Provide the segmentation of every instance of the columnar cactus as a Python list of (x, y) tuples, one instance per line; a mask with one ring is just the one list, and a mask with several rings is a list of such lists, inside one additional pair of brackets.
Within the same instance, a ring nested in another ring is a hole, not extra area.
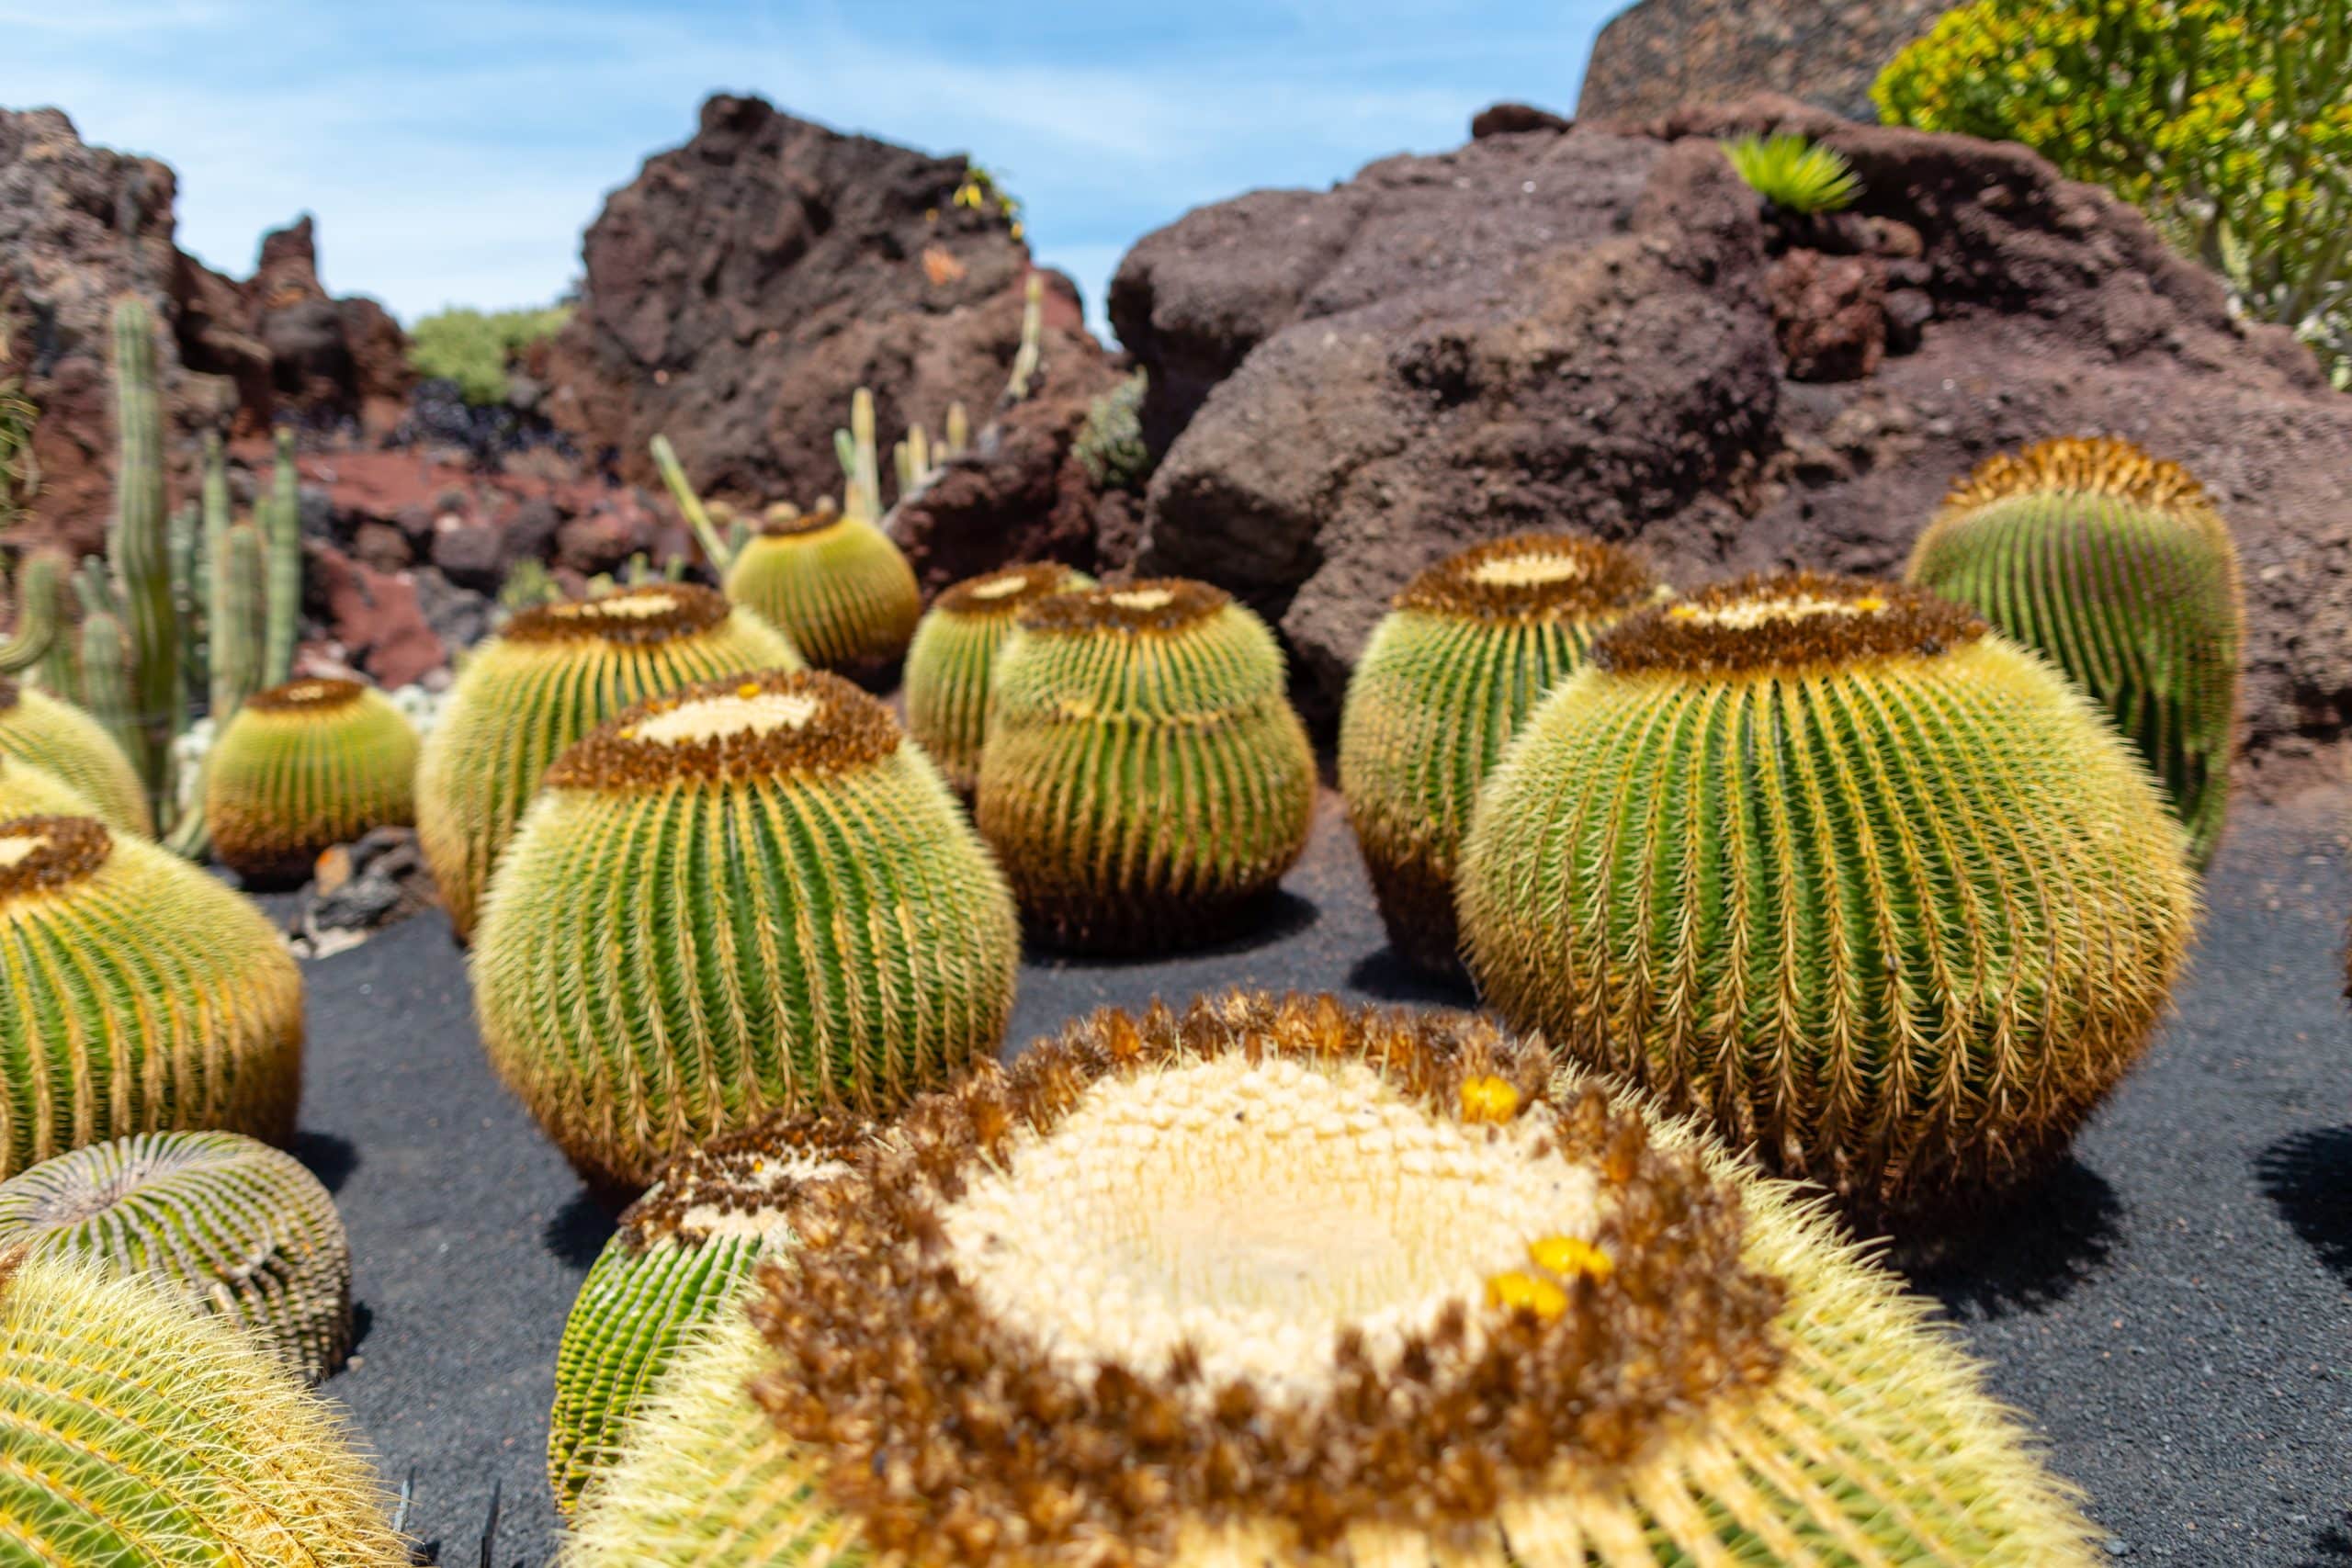
[(1108, 1010), (915, 1108), (796, 1206), (790, 1266), (761, 1269), (750, 1304), (683, 1355), (582, 1509), (566, 1568), (900, 1562), (998, 1567), (1081, 1560), (1209, 1564), (1479, 1562), (1553, 1568), (1714, 1563), (2085, 1565), (2088, 1526), (1922, 1306), (1859, 1258), (1826, 1219), (1713, 1145), (1467, 1015), (1353, 1010), (1331, 999), (1235, 995), (1138, 1017)]
[(147, 841), (114, 834), (92, 818), (28, 817), (0, 822), (0, 993), (9, 1003), (0, 1007), (0, 1179), (85, 1144), (151, 1130), (214, 1128), (243, 1132), (280, 1145), (291, 1137), (300, 1086), (303, 1020), (300, 975), (274, 930), (255, 907), (209, 875)]
[(1530, 534), (1475, 547), (1424, 570), (1394, 600), (1391, 612), (1375, 628), (1350, 681), (1340, 732), (1339, 777), (1392, 946), (1405, 960), (1428, 972), (1450, 976), (1461, 973), (1453, 905), (1455, 867), (1478, 787), (1539, 700), (1583, 662), (1594, 635), (1661, 594), (1657, 579), (1628, 551), (1579, 536)]
[(1049, 594), (1093, 586), (1093, 579), (1058, 563), (1011, 566), (958, 582), (943, 592), (919, 623), (906, 660), (905, 689), (910, 735), (930, 753), (955, 788), (967, 795), (977, 787), (989, 690), (998, 658), (1020, 607)]
[(656, 1384), (680, 1347), (737, 1302), (759, 1257), (787, 1240), (786, 1210), (809, 1182), (842, 1173), (841, 1154), (871, 1137), (874, 1124), (855, 1116), (820, 1114), (779, 1117), (682, 1155), (663, 1168), (654, 1187), (622, 1215), (619, 1228), (589, 1271), (566, 1323), (559, 1351), (548, 1454), (549, 1478), (560, 1510), (570, 1513), (586, 1485), (616, 1460), (632, 1414)]
[(144, 788), (128, 758), (95, 718), (72, 705), (0, 675), (0, 753), (37, 767), (83, 795), (106, 824), (120, 832), (152, 837), (153, 823)]
[(1021, 609), (993, 683), (978, 801), (978, 823), (1002, 860), (1024, 914), (1046, 939), (1071, 949), (1117, 951), (1218, 938), (1295, 863), (1306, 840), (1317, 780), (1304, 726), (1285, 700), (1283, 659), (1268, 627), (1218, 588), (1173, 578), (1050, 596)]
[(107, 1274), (83, 1259), (16, 1253), (0, 1263), (0, 1428), (7, 1434), (0, 1476), (0, 1559), (51, 1568), (402, 1568), (410, 1555), (386, 1520), (383, 1490), (334, 1406), (309, 1393), (229, 1324), (191, 1312), (164, 1281)]
[(2244, 631), (2244, 606), (2237, 555), (2228, 527), (2193, 477), (2124, 440), (2052, 440), (1988, 460), (1957, 484), (1914, 548), (1908, 581), (1971, 606), (2004, 633), (2053, 660), (2104, 707), (2154, 773), (2188, 832), (2194, 863), (2203, 867), (2219, 843), (2226, 812)]
[(44, 769), (0, 752), (0, 821), (24, 816), (96, 816), (96, 807), (85, 795)]
[(301, 880), (325, 848), (356, 839), (371, 828), (412, 824), (420, 741), (408, 719), (381, 694), (349, 680), (300, 679), (250, 697), (216, 742), (207, 762), (205, 813), (219, 860), (251, 880)]
[(2138, 1056), (2165, 1006), (2193, 924), (2194, 895), (2178, 833), (2137, 761), (2064, 678), (1953, 604), (1890, 583), (1802, 574), (1733, 581), (1628, 620), (1598, 639), (1591, 664), (1541, 705), (1481, 794), (1462, 867), (1460, 909), (1469, 965), (1487, 1001), (1515, 1025), (1714, 1124), (1776, 1170), (1829, 1186), (1871, 1226), (1969, 1201), (2039, 1171)]
[(669, 1156), (781, 1109), (886, 1111), (996, 1049), (1010, 1012), (1019, 953), (1017, 918), (1002, 877), (930, 761), (903, 739), (888, 708), (837, 676), (804, 671), (706, 682), (631, 708), (573, 747), (550, 769), (492, 886), (472, 967), (482, 1037), (499, 1072), (590, 1181), (641, 1189)]
[(549, 764), (560, 751), (616, 712), (640, 700), (692, 682), (741, 671), (799, 668), (800, 660), (789, 642), (753, 615), (733, 610), (715, 592), (686, 585), (650, 585), (574, 604), (542, 606), (515, 615), (500, 636), (474, 650), (423, 750), (417, 778), (417, 820), (421, 842), (458, 937), (469, 937), (492, 870)]
[(787, 506), (775, 507), (734, 557), (725, 579), (728, 597), (779, 626), (811, 664), (873, 685), (887, 685), (905, 652), (922, 611), (921, 593), (904, 553), (865, 515), (834, 512), (827, 505), (805, 515)]
[(115, 1272), (158, 1275), (203, 1310), (227, 1317), (305, 1382), (315, 1383), (342, 1367), (351, 1342), (350, 1253), (344, 1227), (326, 1189), (292, 1156), (241, 1134), (223, 1132), (165, 1132), (137, 1134), (76, 1149), (42, 1162), (0, 1184), (0, 1254), (24, 1244), (36, 1255), (80, 1257)]

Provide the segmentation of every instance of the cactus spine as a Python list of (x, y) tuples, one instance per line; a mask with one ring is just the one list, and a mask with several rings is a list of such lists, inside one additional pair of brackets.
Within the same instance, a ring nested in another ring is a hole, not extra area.
[(153, 829), (145, 792), (127, 756), (104, 728), (83, 710), (0, 675), (0, 753), (49, 773), (85, 799), (96, 816), (118, 831), (146, 837)]
[(922, 612), (921, 592), (906, 556), (855, 506), (848, 513), (834, 512), (829, 503), (806, 515), (788, 506), (775, 507), (736, 557), (725, 579), (728, 597), (778, 626), (812, 664), (885, 690), (892, 683)]
[(373, 827), (410, 825), (414, 819), (414, 784), (420, 746), (414, 728), (388, 698), (354, 682), (305, 678), (276, 686), (249, 699), (218, 739), (207, 764), (205, 815), (220, 861), (252, 881), (301, 880), (324, 849), (356, 839)]
[(96, 810), (87, 797), (47, 770), (0, 751), (0, 821), (28, 816), (95, 816)]
[(918, 626), (906, 660), (905, 688), (910, 733), (939, 764), (951, 784), (967, 796), (977, 788), (989, 692), (999, 654), (1012, 634), (1017, 611), (1024, 604), (1050, 594), (1095, 585), (1091, 577), (1057, 563), (1011, 566), (959, 582), (944, 592)]

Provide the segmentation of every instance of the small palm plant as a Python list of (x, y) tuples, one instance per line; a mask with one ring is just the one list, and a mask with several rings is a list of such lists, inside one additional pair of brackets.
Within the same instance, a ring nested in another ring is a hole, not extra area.
[(1860, 193), (1861, 184), (1844, 155), (1796, 133), (1785, 132), (1765, 137), (1748, 134), (1721, 143), (1738, 175), (1773, 207), (1803, 216), (1840, 210), (1849, 207)]

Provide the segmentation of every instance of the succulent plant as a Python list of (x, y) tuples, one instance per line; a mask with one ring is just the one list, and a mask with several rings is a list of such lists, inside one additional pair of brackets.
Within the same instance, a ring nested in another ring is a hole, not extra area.
[(590, 1269), (567, 1319), (559, 1351), (548, 1454), (549, 1478), (560, 1510), (569, 1513), (592, 1480), (613, 1463), (635, 1409), (656, 1385), (680, 1347), (737, 1301), (760, 1256), (786, 1240), (786, 1210), (808, 1182), (842, 1172), (841, 1154), (872, 1135), (874, 1124), (858, 1116), (820, 1113), (775, 1117), (741, 1133), (685, 1152), (663, 1167), (654, 1186), (622, 1215), (618, 1229)]
[(0, 1476), (0, 1559), (48, 1568), (403, 1568), (410, 1554), (385, 1517), (383, 1490), (334, 1406), (310, 1393), (230, 1325), (191, 1311), (164, 1281), (107, 1273), (85, 1260), (19, 1252), (0, 1262), (0, 1428), (8, 1434)]
[(1219, 589), (1189, 580), (1167, 579), (1048, 596), (1021, 609), (993, 682), (978, 804), (978, 822), (1001, 859), (1024, 914), (1044, 938), (1074, 950), (1119, 951), (1215, 939), (1275, 885), (1304, 851), (1317, 782), (1306, 730), (1285, 698), (1283, 657), (1265, 624)]
[(300, 976), (274, 930), (254, 906), (198, 868), (142, 840), (114, 834), (93, 818), (26, 816), (0, 823), (0, 996), (10, 999), (0, 1010), (0, 1179), (82, 1145), (147, 1131), (208, 1128), (243, 1132), (281, 1145), (291, 1137), (300, 1086), (303, 1022)]
[(910, 733), (931, 755), (957, 791), (969, 795), (977, 786), (989, 684), (999, 657), (1021, 606), (1049, 594), (1093, 586), (1093, 579), (1069, 567), (1052, 563), (1011, 566), (961, 581), (943, 592), (918, 626), (905, 662), (905, 691)]
[(773, 506), (731, 561), (725, 581), (728, 597), (780, 627), (810, 663), (873, 685), (888, 685), (906, 650), (923, 606), (914, 574), (903, 553), (867, 516), (833, 511), (829, 502), (806, 514), (788, 505)]
[(422, 751), (416, 783), (419, 838), (458, 937), (469, 938), (493, 866), (535, 793), (544, 770), (563, 750), (624, 707), (679, 686), (739, 671), (798, 668), (800, 660), (788, 641), (754, 615), (731, 609), (717, 592), (687, 585), (649, 585), (583, 602), (543, 606), (514, 615), (501, 635), (473, 651)]
[(0, 752), (0, 821), (22, 816), (95, 816), (96, 808), (86, 796), (45, 769)]
[(996, 1048), (1009, 1015), (1019, 956), (1018, 919), (1002, 877), (927, 756), (907, 744), (887, 707), (839, 677), (804, 671), (706, 682), (630, 708), (567, 751), (550, 770), (492, 886), (472, 966), (482, 1037), (494, 1066), (582, 1174), (600, 1186), (642, 1189), (673, 1155), (779, 1110), (886, 1111)]
[(1538, 1568), (1710, 1562), (2086, 1564), (2087, 1525), (1945, 1336), (1803, 1199), (1689, 1130), (1467, 1014), (1351, 1010), (1333, 999), (1233, 995), (1140, 1017), (1109, 1010), (914, 1108), (796, 1206), (789, 1265), (763, 1264), (749, 1304), (682, 1356), (582, 1511), (566, 1565), (910, 1562), (990, 1568), (1065, 1561), (1208, 1563), (1509, 1562)]
[(0, 753), (34, 766), (84, 795), (102, 820), (118, 831), (150, 838), (153, 826), (145, 792), (131, 763), (104, 728), (88, 714), (41, 691), (0, 675)]
[(1804, 216), (1841, 210), (1852, 205), (1861, 191), (1860, 182), (1845, 156), (1835, 149), (1814, 142), (1799, 133), (1786, 132), (1765, 137), (1749, 134), (1726, 141), (1720, 144), (1739, 177), (1770, 205)]
[(37, 1256), (73, 1255), (118, 1272), (160, 1276), (205, 1310), (229, 1318), (303, 1381), (313, 1384), (341, 1368), (351, 1343), (350, 1254), (345, 1229), (327, 1190), (294, 1157), (237, 1133), (199, 1131), (140, 1134), (75, 1149), (40, 1163), (0, 1184), (0, 1255), (24, 1244)]
[(251, 880), (301, 879), (325, 848), (356, 839), (373, 827), (410, 825), (414, 819), (419, 738), (406, 717), (381, 694), (352, 681), (306, 677), (252, 695), (232, 720), (209, 756), (205, 813), (219, 860)]
[(1528, 534), (1475, 547), (1429, 568), (1408, 584), (1374, 631), (1350, 681), (1340, 729), (1339, 778), (1393, 949), (1414, 966), (1442, 976), (1461, 973), (1453, 905), (1455, 867), (1478, 787), (1542, 696), (1583, 663), (1594, 635), (1661, 594), (1661, 584), (1625, 550), (1581, 536)]
[(2237, 554), (2227, 525), (2193, 477), (2124, 440), (2052, 440), (1988, 460), (1956, 485), (1913, 549), (1908, 581), (1967, 604), (2008, 636), (2054, 660), (2101, 705), (2154, 773), (2190, 837), (2192, 861), (2201, 868), (2217, 847), (2224, 824), (2240, 676), (2244, 608)]
[(1777, 1171), (1829, 1186), (1869, 1225), (1920, 1220), (1927, 1209), (1963, 1206), (2041, 1170), (2143, 1050), (2181, 964), (2196, 903), (2177, 830), (2129, 750), (2061, 676), (1957, 605), (1911, 588), (1795, 573), (1725, 583), (1623, 622), (1596, 641), (1592, 663), (1541, 705), (1483, 791), (1464, 852), (1458, 901), (1469, 965), (1486, 1000), (1511, 1023), (1714, 1124)]

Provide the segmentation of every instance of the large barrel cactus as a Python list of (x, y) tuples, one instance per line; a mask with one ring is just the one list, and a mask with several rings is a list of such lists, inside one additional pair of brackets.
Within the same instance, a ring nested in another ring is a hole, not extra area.
[(410, 825), (413, 820), (419, 739), (405, 716), (378, 691), (345, 680), (300, 679), (262, 692), (246, 700), (206, 758), (206, 815), (219, 860), (253, 881), (301, 880), (325, 848), (356, 839), (374, 827)]
[(1914, 548), (1909, 581), (1971, 606), (2004, 633), (2053, 660), (2104, 707), (2156, 775), (2189, 836), (2192, 859), (2201, 868), (2218, 845), (2225, 819), (2244, 633), (2244, 608), (2237, 554), (2227, 525), (2194, 478), (2123, 440), (2052, 440), (1988, 460), (1957, 484)]
[(1407, 585), (1373, 634), (1350, 680), (1340, 729), (1339, 778), (1393, 949), (1416, 967), (1442, 976), (1461, 973), (1453, 903), (1455, 866), (1479, 785), (1541, 697), (1582, 663), (1595, 634), (1660, 594), (1660, 584), (1629, 551), (1579, 536), (1529, 534), (1475, 547), (1426, 570)]
[(643, 1188), (673, 1155), (778, 1110), (887, 1111), (996, 1048), (1010, 1012), (1019, 953), (1017, 918), (1002, 877), (928, 758), (906, 743), (888, 709), (840, 677), (806, 671), (704, 683), (628, 710), (569, 750), (551, 770), (493, 883), (473, 964), (481, 1034), (495, 1066), (585, 1177), (612, 1188)]
[(281, 1144), (290, 1139), (300, 1089), (303, 1021), (300, 976), (273, 928), (253, 904), (194, 866), (146, 840), (116, 834), (89, 818), (28, 817), (0, 822), (0, 1179), (84, 1145), (146, 1131), (222, 1128)]
[(911, 568), (900, 549), (867, 518), (822, 507), (807, 514), (783, 505), (772, 509), (734, 557), (724, 583), (728, 596), (781, 628), (811, 664), (872, 685), (887, 687), (905, 653), (922, 612), (921, 593)]
[(85, 1260), (15, 1251), (0, 1261), (0, 1562), (65, 1568), (403, 1568), (412, 1559), (386, 1519), (382, 1489), (334, 1406), (309, 1393), (229, 1324), (191, 1312), (165, 1282), (107, 1273)]
[(499, 636), (473, 651), (423, 749), (417, 778), (417, 818), (421, 844), (458, 937), (469, 937), (492, 868), (538, 786), (541, 774), (561, 750), (618, 711), (640, 700), (692, 682), (746, 671), (799, 668), (800, 660), (788, 641), (756, 616), (732, 609), (714, 592), (687, 585), (637, 586), (591, 600), (537, 607), (514, 615)]
[(1116, 1562), (1181, 1564), (1512, 1562), (1532, 1568), (1765, 1562), (2079, 1568), (2091, 1561), (2086, 1522), (1921, 1304), (1858, 1258), (1825, 1217), (1712, 1143), (1465, 1014), (1357, 1010), (1324, 998), (1229, 995), (1179, 1014), (1105, 1012), (914, 1109), (797, 1205), (789, 1260), (760, 1269), (752, 1303), (681, 1358), (582, 1509), (566, 1568)]
[(1092, 579), (1057, 562), (1008, 567), (958, 582), (942, 593), (918, 626), (905, 662), (905, 690), (910, 734), (934, 758), (952, 785), (967, 795), (977, 787), (989, 687), (1001, 649), (1012, 632), (1017, 612), (1027, 604), (1054, 593), (1092, 586)]
[(350, 1253), (344, 1227), (326, 1189), (294, 1157), (241, 1134), (220, 1131), (141, 1134), (77, 1149), (45, 1161), (0, 1184), (0, 1254), (24, 1243), (37, 1255), (75, 1255), (116, 1271), (160, 1276), (205, 1310), (227, 1317), (307, 1382), (316, 1382), (342, 1367), (351, 1341)]
[(1776, 1170), (1833, 1188), (1869, 1225), (1971, 1201), (2044, 1168), (2144, 1047), (2183, 958), (2195, 903), (2179, 835), (2137, 760), (2064, 678), (1953, 604), (1888, 583), (1799, 574), (1730, 582), (1626, 621), (1596, 642), (1592, 663), (1541, 705), (1483, 792), (1464, 853), (1459, 903), (1469, 964), (1489, 1005), (1577, 1059), (1650, 1089), (1669, 1108), (1701, 1113)]
[(1265, 624), (1217, 587), (1170, 578), (1049, 596), (1021, 610), (992, 686), (978, 803), (978, 826), (1001, 855), (1024, 915), (1048, 942), (1077, 950), (1122, 951), (1217, 939), (1277, 883), (1304, 850), (1313, 807), (1316, 773), (1305, 729), (1285, 698), (1283, 657)]
[(153, 820), (143, 784), (127, 755), (95, 718), (76, 706), (0, 675), (0, 753), (35, 765), (78, 791), (95, 807), (98, 818), (116, 831), (153, 837)]
[(0, 753), (0, 821), (22, 816), (96, 816), (96, 808), (88, 797), (43, 768)]

